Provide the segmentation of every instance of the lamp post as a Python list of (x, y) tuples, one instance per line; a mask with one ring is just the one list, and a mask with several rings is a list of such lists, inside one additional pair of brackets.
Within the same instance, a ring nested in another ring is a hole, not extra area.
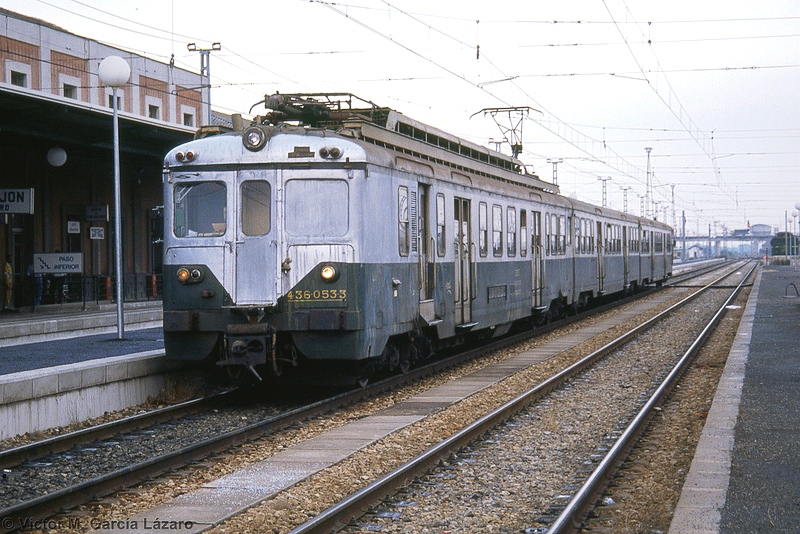
[(124, 331), (122, 262), (121, 211), (121, 197), (120, 174), (117, 90), (117, 89), (127, 84), (130, 77), (130, 67), (124, 59), (118, 56), (109, 56), (100, 63), (98, 73), (102, 84), (112, 87), (113, 128), (114, 180), (115, 226), (115, 267), (117, 310), (117, 325), (118, 339), (123, 339)]
[[(795, 209), (798, 210), (794, 213), (800, 213), (800, 202), (796, 202), (795, 205)], [(794, 234), (794, 230), (793, 228), (792, 232), (796, 237), (799, 233), (800, 235), (800, 230), (798, 230), (798, 234)], [(800, 218), (798, 221), (798, 228), (800, 228)]]

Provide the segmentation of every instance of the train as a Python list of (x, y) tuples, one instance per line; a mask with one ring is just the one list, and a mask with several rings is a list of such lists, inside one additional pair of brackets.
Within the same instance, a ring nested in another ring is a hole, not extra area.
[(300, 93), (268, 95), (262, 102), (265, 112), (247, 123), (235, 115), (233, 129), (201, 128), (193, 140), (172, 149), (165, 157), (163, 172), (164, 202), (163, 315), (165, 351), (170, 360), (209, 362), (238, 382), (313, 381), (366, 384), (375, 374), (402, 372), (448, 347), (507, 334), (512, 327), (529, 328), (588, 306), (601, 298), (633, 292), (646, 285), (665, 283), (672, 271), (673, 231), (667, 224), (562, 196), (557, 186), (528, 171), (519, 159), (469, 141), (347, 93)]
[(771, 255), (776, 256), (789, 256), (796, 256), (800, 247), (800, 241), (798, 240), (798, 236), (790, 232), (778, 232), (770, 241)]

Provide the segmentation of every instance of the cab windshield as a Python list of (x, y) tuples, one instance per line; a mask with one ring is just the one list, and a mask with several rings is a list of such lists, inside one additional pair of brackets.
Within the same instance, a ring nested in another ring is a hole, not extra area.
[(225, 183), (219, 182), (194, 182), (175, 185), (174, 191), (174, 213), (173, 232), (176, 237), (214, 237), (224, 235), (227, 227), (227, 212), (226, 207), (227, 195)]

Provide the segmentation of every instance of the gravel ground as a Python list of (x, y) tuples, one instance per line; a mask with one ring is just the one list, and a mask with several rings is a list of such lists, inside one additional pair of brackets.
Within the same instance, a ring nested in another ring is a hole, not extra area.
[(0, 509), (56, 491), (191, 445), (203, 440), (232, 431), (257, 421), (271, 417), (295, 407), (258, 403), (246, 407), (234, 406), (190, 415), (179, 419), (77, 447), (63, 453), (54, 454), (4, 470), (3, 482), (0, 486)]
[(749, 286), (742, 291), (700, 353), (695, 362), (683, 377), (679, 386), (656, 417), (621, 469), (607, 493), (614, 503), (594, 509), (599, 517), (588, 523), (592, 533), (637, 534), (661, 534), (667, 532), (687, 474), (720, 378), (724, 369), (750, 290)]
[[(476, 418), (475, 414), (487, 412), (532, 384), (541, 381), (555, 369), (567, 365), (585, 353), (604, 344), (622, 330), (621, 326), (602, 335), (581, 347), (536, 366), (486, 392), (473, 396), (459, 404), (457, 408), (445, 410), (366, 449), (332, 469), (318, 474), (259, 506), (215, 528), (212, 532), (284, 532), (361, 487), (365, 483), (400, 464)], [(124, 518), (189, 491), (312, 436), (389, 406), (418, 392), (506, 357), (510, 353), (498, 353), (493, 356), (375, 401), (365, 403), (246, 445), (173, 474), (168, 478), (124, 492), (96, 504), (86, 505), (71, 515), (76, 516), (111, 519)], [(561, 413), (556, 410), (541, 415), (541, 435), (562, 434), (560, 427)], [(537, 345), (576, 327), (572, 326), (532, 342), (528, 346)], [(461, 463), (469, 464), (481, 456), (481, 452), (475, 452)], [(436, 532), (446, 528), (433, 522), (427, 531)], [(86, 532), (88, 524), (85, 520), (75, 532)], [(555, 452), (552, 459), (564, 454)], [(480, 500), (489, 498), (479, 494)], [(538, 455), (537, 450), (528, 455)]]
[(662, 380), (721, 302), (715, 294), (702, 297), (682, 312), (653, 327), (643, 336), (612, 355), (602, 363), (540, 403), (514, 417), (480, 443), (458, 453), (438, 469), (378, 509), (376, 514), (366, 516), (346, 532), (380, 528), (381, 532), (483, 532), (516, 533), (544, 527), (536, 518), (546, 515), (551, 504), (564, 503), (558, 496), (569, 494), (568, 486), (579, 484), (593, 465), (590, 459), (600, 445), (609, 442), (606, 438), (624, 427), (654, 388), (654, 379)]

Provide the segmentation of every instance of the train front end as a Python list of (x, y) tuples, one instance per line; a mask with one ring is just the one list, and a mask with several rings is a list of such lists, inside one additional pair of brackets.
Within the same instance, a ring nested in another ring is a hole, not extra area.
[[(299, 333), (310, 329), (339, 331), (338, 339), (348, 338), (352, 302), (348, 297), (348, 276), (342, 274), (354, 259), (351, 230), (338, 222), (348, 220), (349, 188), (353, 172), (341, 157), (347, 144), (351, 156), (359, 147), (347, 141), (334, 142), (322, 133), (258, 126), (237, 133), (212, 136), (183, 144), (166, 154), (164, 172), (164, 330), (167, 358), (178, 360), (207, 360), (226, 370), (235, 379), (261, 379), (281, 377), (297, 366), (302, 356), (294, 340)], [(311, 358), (341, 357), (346, 348), (357, 354), (357, 343), (338, 348), (330, 342), (326, 353)]]

